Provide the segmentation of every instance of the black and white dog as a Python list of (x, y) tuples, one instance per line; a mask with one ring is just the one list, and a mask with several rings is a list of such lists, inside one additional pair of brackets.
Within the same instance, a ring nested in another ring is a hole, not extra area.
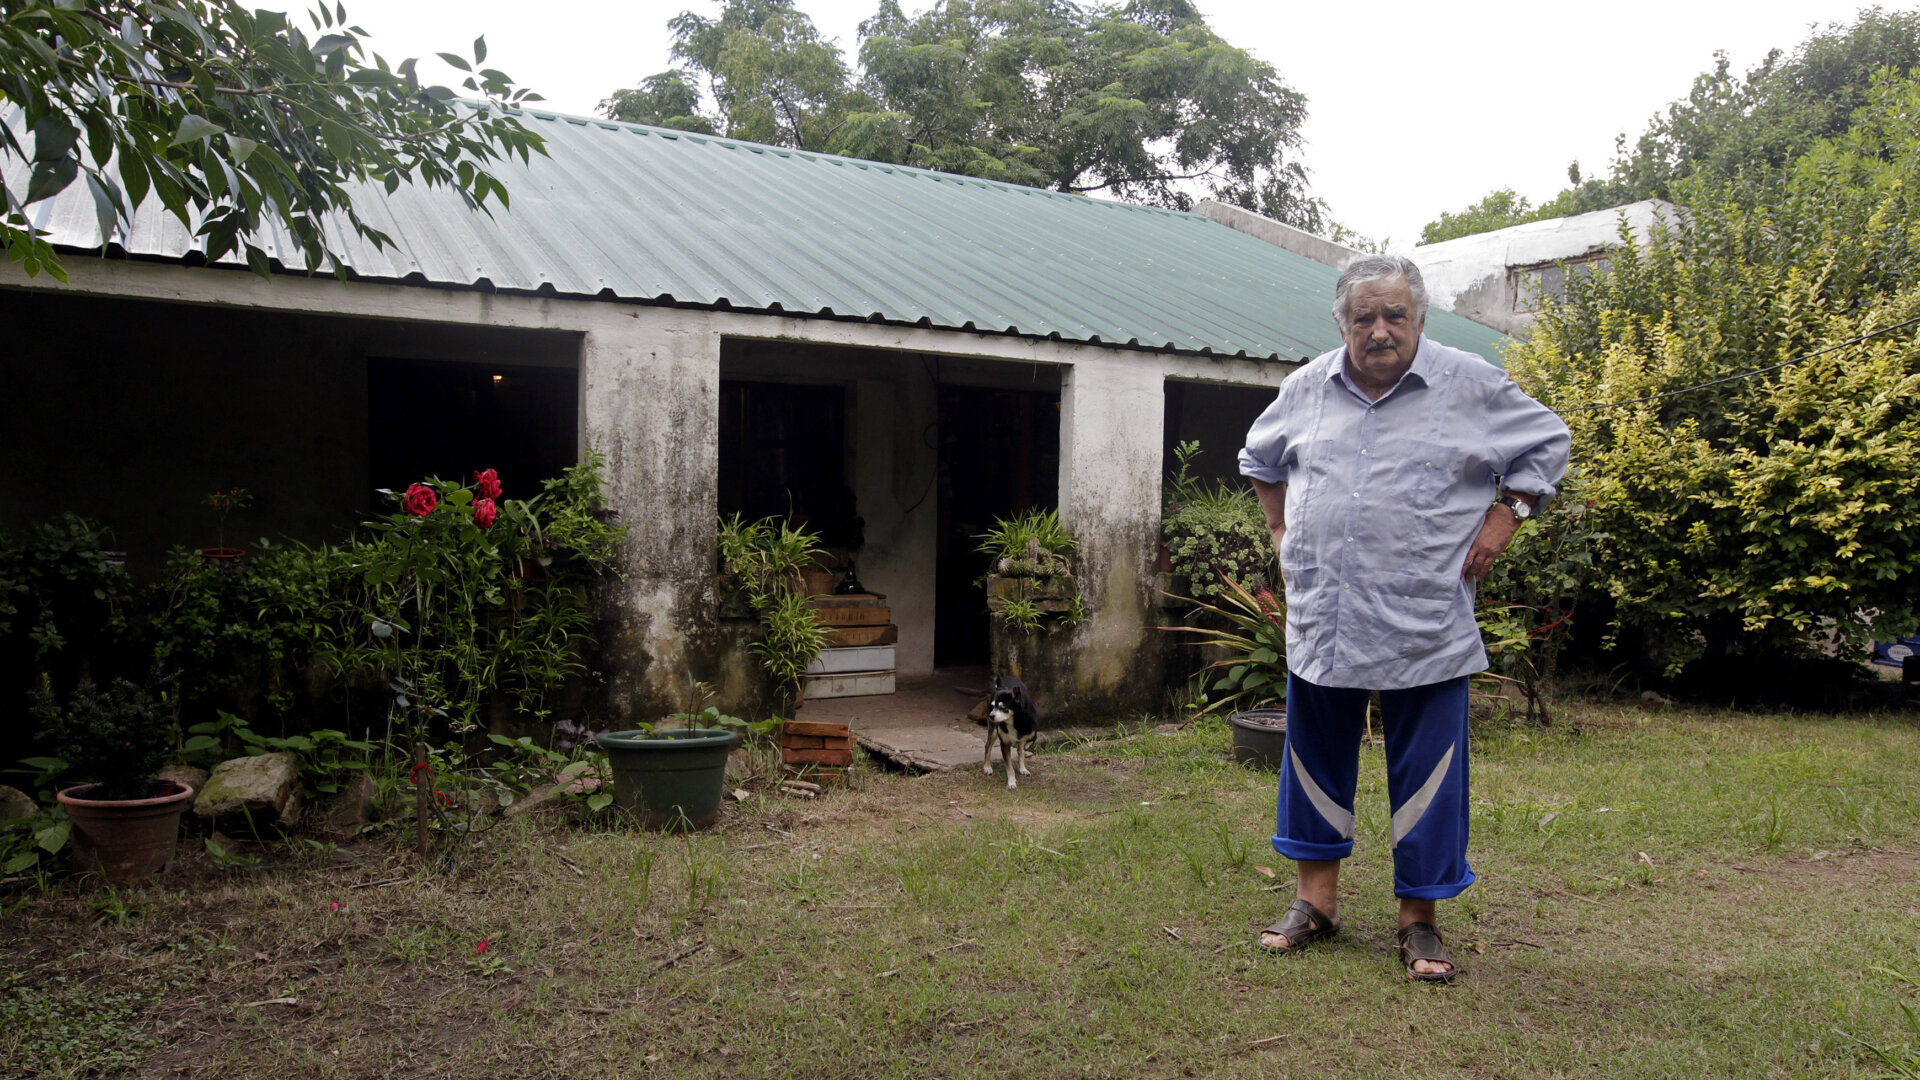
[(1009, 675), (995, 678), (989, 701), (987, 725), (988, 731), (984, 752), (984, 771), (989, 776), (993, 774), (992, 755), (994, 743), (999, 742), (1009, 789), (1017, 788), (1016, 770), (1020, 776), (1031, 776), (1026, 764), (1037, 736), (1038, 712), (1032, 697), (1022, 681)]

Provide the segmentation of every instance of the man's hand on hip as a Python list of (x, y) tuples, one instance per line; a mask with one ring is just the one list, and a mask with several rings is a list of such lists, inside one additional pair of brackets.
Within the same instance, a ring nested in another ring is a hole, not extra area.
[(1507, 506), (1496, 504), (1487, 514), (1483, 524), (1471, 547), (1463, 568), (1462, 577), (1478, 583), (1489, 573), (1498, 557), (1506, 550), (1519, 527), (1519, 521)]

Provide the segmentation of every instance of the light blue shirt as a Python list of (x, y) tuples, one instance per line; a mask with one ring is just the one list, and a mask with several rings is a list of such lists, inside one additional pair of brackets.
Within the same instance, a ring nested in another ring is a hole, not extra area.
[(1287, 667), (1302, 678), (1321, 686), (1399, 689), (1435, 683), (1486, 669), (1487, 659), (1474, 617), (1474, 585), (1462, 577), (1464, 562), (1502, 481), (1508, 490), (1542, 496), (1538, 509), (1546, 510), (1567, 467), (1571, 436), (1565, 423), (1481, 357), (1421, 337), (1411, 368), (1387, 394), (1372, 402), (1348, 379), (1344, 347), (1316, 358), (1284, 381), (1274, 403), (1254, 422), (1239, 458), (1241, 473), (1270, 484), (1285, 484), (1286, 529), (1279, 554), (1287, 594)]

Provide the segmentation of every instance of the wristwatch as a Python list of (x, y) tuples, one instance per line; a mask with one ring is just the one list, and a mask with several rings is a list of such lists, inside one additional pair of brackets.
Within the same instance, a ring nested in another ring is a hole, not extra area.
[(1516, 522), (1523, 523), (1533, 515), (1533, 507), (1524, 500), (1510, 494), (1504, 494), (1496, 499), (1496, 503), (1507, 506), (1515, 516)]

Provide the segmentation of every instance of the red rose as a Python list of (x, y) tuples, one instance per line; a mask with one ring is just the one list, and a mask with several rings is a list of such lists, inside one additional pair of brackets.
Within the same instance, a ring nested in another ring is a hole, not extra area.
[(437, 496), (433, 489), (422, 483), (413, 483), (407, 490), (402, 501), (402, 507), (409, 514), (423, 517), (431, 514), (437, 505)]
[(490, 468), (485, 470), (475, 472), (473, 476), (480, 497), (487, 500), (498, 499), (503, 491), (495, 469)]
[(498, 509), (492, 498), (483, 498), (476, 501), (473, 508), (473, 518), (476, 525), (482, 529), (487, 529), (494, 523), (498, 514)]

